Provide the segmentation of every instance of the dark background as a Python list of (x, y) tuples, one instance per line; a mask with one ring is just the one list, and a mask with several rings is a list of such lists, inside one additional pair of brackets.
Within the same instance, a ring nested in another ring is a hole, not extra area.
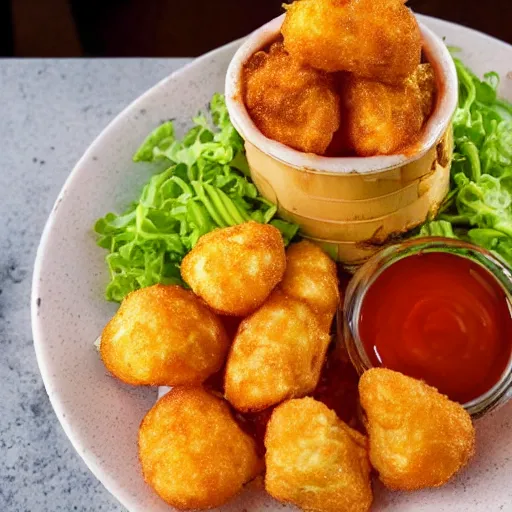
[[(108, 57), (127, 56), (195, 56), (246, 34), (282, 12), (282, 0), (0, 0), (0, 56), (35, 57), (65, 57), (88, 56)], [(512, 44), (512, 0), (409, 0), (408, 4), (414, 11), (453, 21), (483, 31)]]

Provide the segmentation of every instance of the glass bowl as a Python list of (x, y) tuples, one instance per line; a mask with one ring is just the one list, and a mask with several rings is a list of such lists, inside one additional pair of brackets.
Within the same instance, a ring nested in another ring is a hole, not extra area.
[[(512, 297), (512, 271), (501, 259), (483, 248), (466, 242), (447, 238), (433, 237), (431, 238), (417, 238), (384, 248), (373, 256), (364, 264), (358, 268), (346, 289), (343, 308), (338, 315), (338, 335), (343, 337), (341, 341), (345, 346), (352, 363), (360, 375), (373, 366), (366, 352), (359, 335), (359, 321), (362, 305), (366, 292), (380, 274), (391, 265), (401, 259), (415, 254), (436, 252), (441, 253), (450, 253), (470, 260), (488, 271), (496, 281), (504, 292), (509, 304), (509, 311), (511, 311)], [(502, 405), (512, 397), (512, 351), (508, 363), (497, 383), (485, 393), (462, 405), (474, 419), (478, 418)]]

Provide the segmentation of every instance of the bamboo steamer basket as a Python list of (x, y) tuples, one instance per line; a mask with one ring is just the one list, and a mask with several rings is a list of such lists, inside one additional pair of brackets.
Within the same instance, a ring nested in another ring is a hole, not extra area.
[(246, 153), (253, 180), (262, 195), (277, 204), (281, 217), (299, 224), (301, 234), (317, 242), (339, 261), (349, 265), (362, 263), (388, 241), (422, 223), (436, 213), (449, 188), (449, 172), (453, 147), (451, 119), (457, 104), (457, 79), (454, 64), (443, 42), (421, 23), (424, 55), (434, 68), (437, 85), (437, 99), (435, 107), (414, 147), (400, 154), (370, 157), (326, 157), (299, 152), (276, 141), (266, 138), (253, 123), (244, 105), (240, 91), (240, 79), (244, 64), (251, 55), (278, 38), (284, 15), (273, 20), (256, 31), (244, 42), (233, 58), (226, 75), (226, 102), (232, 122), (245, 141)]
[(427, 219), (435, 215), (449, 188), (449, 167), (435, 165), (435, 170), (424, 179), (429, 183), (424, 189), (424, 193), (416, 200), (388, 214), (378, 217), (373, 217), (366, 220), (354, 220), (340, 221), (301, 215), (283, 208), (280, 199), (268, 184), (254, 176), (254, 182), (262, 194), (268, 199), (277, 203), (280, 216), (289, 221), (299, 224), (303, 235), (313, 238), (346, 242), (364, 242), (368, 244), (382, 244), (387, 240), (413, 228)]

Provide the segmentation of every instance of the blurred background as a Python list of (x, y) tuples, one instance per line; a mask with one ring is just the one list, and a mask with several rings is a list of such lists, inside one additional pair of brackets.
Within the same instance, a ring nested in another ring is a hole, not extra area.
[[(0, 0), (0, 57), (135, 57), (196, 56), (248, 33), (267, 21), (283, 12), (282, 6), (283, 0)], [(409, 0), (408, 4), (414, 11), (453, 21), (471, 27), (512, 43), (512, 0)]]

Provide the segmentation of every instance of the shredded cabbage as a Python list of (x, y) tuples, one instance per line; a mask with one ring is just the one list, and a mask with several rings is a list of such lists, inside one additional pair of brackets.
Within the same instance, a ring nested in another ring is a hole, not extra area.
[(494, 72), (486, 73), (482, 81), (459, 60), (456, 56), (454, 60), (459, 80), (459, 101), (453, 122), (455, 146), (451, 171), (451, 188), (437, 219), (426, 224), (421, 228), (420, 235), (434, 235), (457, 237), (470, 241), (488, 249), (501, 257), (512, 267), (512, 104), (496, 95), (500, 77)]

